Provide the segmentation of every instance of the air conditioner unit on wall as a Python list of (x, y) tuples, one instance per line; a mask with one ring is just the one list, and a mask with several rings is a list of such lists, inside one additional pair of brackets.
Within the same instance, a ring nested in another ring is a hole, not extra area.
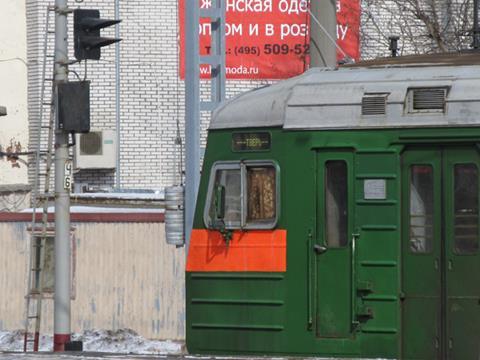
[(74, 167), (77, 169), (115, 169), (116, 165), (116, 132), (112, 130), (92, 130), (91, 132), (83, 134), (76, 134), (75, 159)]

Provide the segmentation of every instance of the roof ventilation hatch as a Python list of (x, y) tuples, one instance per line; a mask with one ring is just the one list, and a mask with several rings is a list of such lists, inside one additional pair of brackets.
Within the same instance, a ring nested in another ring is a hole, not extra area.
[(386, 115), (387, 98), (389, 94), (365, 94), (362, 99), (362, 116), (367, 116)]
[(409, 112), (412, 113), (418, 112), (425, 113), (429, 113), (433, 112), (437, 113), (441, 113), (445, 112), (446, 106), (447, 88), (444, 87), (440, 88), (422, 88), (410, 89), (408, 93), (409, 107)]

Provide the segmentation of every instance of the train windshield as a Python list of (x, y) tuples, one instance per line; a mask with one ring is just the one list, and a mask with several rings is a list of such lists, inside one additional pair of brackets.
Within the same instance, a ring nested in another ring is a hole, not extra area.
[[(210, 208), (210, 217), (215, 221), (224, 220), (226, 227), (238, 227), (241, 222), (241, 173), (240, 169), (219, 169), (215, 175), (215, 180), (214, 189), (217, 190), (214, 194)], [(217, 210), (220, 205), (219, 201), (223, 201), (223, 210), (219, 211)], [(217, 189), (223, 189), (223, 194), (220, 194)]]
[(204, 216), (205, 225), (210, 228), (222, 228), (233, 229), (237, 228), (254, 229), (270, 229), (276, 225), (277, 217), (278, 193), (277, 189), (278, 181), (278, 173), (277, 166), (272, 162), (248, 161), (244, 162), (219, 162), (213, 165)]

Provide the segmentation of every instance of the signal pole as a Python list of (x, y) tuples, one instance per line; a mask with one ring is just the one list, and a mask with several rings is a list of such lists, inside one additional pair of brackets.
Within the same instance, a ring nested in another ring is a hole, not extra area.
[(199, 14), (200, 12), (198, 0), (185, 0), (185, 7), (185, 83), (186, 87), (185, 100), (186, 105), (185, 112), (185, 221), (185, 230), (186, 248), (188, 253), (188, 246), (193, 224), (196, 200), (200, 181), (200, 77), (199, 30), (198, 32), (200, 21)]
[[(192, 230), (197, 196), (200, 180), (201, 159), (200, 152), (200, 122), (201, 112), (211, 112), (225, 100), (226, 76), (225, 56), (226, 51), (225, 36), (226, 0), (213, 0), (208, 8), (200, 9), (199, 0), (185, 0), (185, 83), (186, 87), (185, 96), (185, 214), (185, 228), (186, 251), (188, 255), (190, 236)], [(200, 18), (209, 20), (212, 29), (211, 38), (211, 54), (200, 57), (199, 30)], [(210, 84), (210, 96), (208, 101), (200, 99), (200, 65), (207, 65), (211, 67)]]
[[(54, 304), (54, 351), (64, 351), (66, 342), (70, 342), (71, 330), (70, 318), (71, 314), (70, 303), (71, 280), (70, 269), (71, 252), (70, 245), (70, 188), (64, 185), (65, 169), (69, 157), (68, 144), (68, 133), (59, 129), (58, 124), (58, 101), (54, 96), (56, 121), (55, 138), (55, 252), (55, 281)], [(58, 84), (68, 81), (68, 46), (67, 17), (69, 12), (66, 0), (55, 0), (55, 31), (54, 82), (53, 91), (57, 92)]]
[[(336, 55), (337, 51), (335, 44), (337, 39), (336, 30), (337, 23), (336, 4), (336, 0), (318, 0), (311, 2), (311, 18), (310, 24), (311, 56), (311, 67), (335, 67), (337, 63)], [(323, 29), (317, 24), (317, 20), (323, 28)]]
[(473, 44), (473, 48), (478, 50), (480, 47), (480, 1), (476, 0), (474, 0), (474, 19), (473, 38), (474, 36)]

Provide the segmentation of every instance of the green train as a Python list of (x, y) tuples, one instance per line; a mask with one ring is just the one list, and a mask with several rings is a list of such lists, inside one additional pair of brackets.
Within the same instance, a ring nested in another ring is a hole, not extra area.
[(480, 96), (480, 54), (464, 54), (396, 58), (362, 63), (333, 70), (313, 69), (298, 77), (243, 94), (229, 101), (216, 111), (211, 122), (186, 270), (187, 349), (194, 354), (314, 356), (324, 357), (479, 360), (480, 356), (480, 250), (479, 246)]

